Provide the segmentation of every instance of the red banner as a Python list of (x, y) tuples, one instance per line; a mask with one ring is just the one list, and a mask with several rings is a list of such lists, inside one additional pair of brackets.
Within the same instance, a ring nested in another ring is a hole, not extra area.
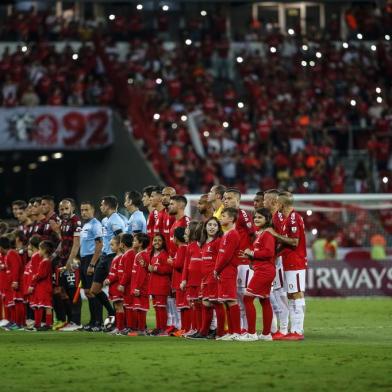
[(307, 273), (307, 278), (306, 295), (312, 296), (392, 296), (392, 260), (384, 261), (363, 260), (353, 261), (334, 260), (332, 261), (310, 261)]

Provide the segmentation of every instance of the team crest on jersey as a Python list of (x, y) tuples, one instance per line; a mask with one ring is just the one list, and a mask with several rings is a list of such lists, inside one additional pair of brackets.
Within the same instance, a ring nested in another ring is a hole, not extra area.
[(291, 230), (294, 234), (295, 233), (297, 232), (297, 227), (292, 227)]

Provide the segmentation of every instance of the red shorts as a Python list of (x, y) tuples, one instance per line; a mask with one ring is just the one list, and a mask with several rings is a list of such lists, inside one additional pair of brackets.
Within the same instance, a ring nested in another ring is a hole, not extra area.
[(140, 295), (142, 296), (132, 296), (132, 309), (137, 310), (146, 311), (146, 313), (149, 309), (149, 296), (145, 295)]
[(152, 298), (153, 306), (156, 307), (166, 307), (167, 305), (167, 296), (155, 295), (153, 295)]
[(200, 298), (200, 286), (191, 286), (186, 288), (186, 295), (188, 300), (196, 300)]
[(3, 302), (5, 307), (10, 307), (15, 305), (13, 291), (10, 289), (5, 289), (3, 292)]
[(133, 306), (133, 296), (130, 294), (124, 294), (123, 297), (123, 306), (128, 309), (132, 308)]
[(207, 283), (203, 285), (202, 286), (202, 298), (206, 300), (215, 301), (219, 300), (218, 299), (218, 286), (217, 282), (213, 282), (215, 283)]
[(187, 297), (187, 295), (186, 291), (179, 289), (177, 289), (175, 294), (176, 294), (175, 298), (176, 302), (176, 307), (179, 309), (185, 309), (190, 307)]
[(53, 306), (52, 299), (52, 295), (48, 293), (44, 295), (44, 294), (41, 295), (38, 293), (35, 298), (35, 302), (34, 306), (37, 307), (53, 308), (51, 307)]
[(270, 295), (272, 285), (276, 275), (275, 271), (275, 267), (271, 266), (272, 267), (266, 266), (267, 267), (260, 270), (256, 270), (253, 276), (248, 284), (247, 291), (255, 296), (266, 297)]
[(218, 287), (218, 300), (222, 302), (224, 301), (237, 300), (237, 284), (236, 277), (232, 277), (234, 278), (228, 278), (224, 279), (220, 278), (217, 285)]
[(112, 302), (123, 301), (124, 299), (124, 293), (123, 293), (117, 289), (118, 285), (116, 282), (115, 284), (109, 287), (109, 300), (114, 301)]
[(24, 296), (22, 291), (20, 290), (17, 291), (13, 290), (13, 300), (16, 302), (23, 302), (24, 300)]

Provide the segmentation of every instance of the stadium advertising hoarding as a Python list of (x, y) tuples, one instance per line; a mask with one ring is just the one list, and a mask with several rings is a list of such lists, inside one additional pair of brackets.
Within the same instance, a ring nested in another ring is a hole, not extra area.
[(82, 150), (104, 148), (113, 143), (112, 122), (112, 114), (110, 109), (99, 107), (87, 107), (83, 108), (69, 107), (40, 106), (34, 107), (0, 108), (0, 150)]
[(335, 260), (331, 261), (310, 261), (307, 273), (307, 285), (306, 289), (307, 295), (314, 296), (335, 296), (339, 297), (352, 296), (392, 296), (392, 260), (379, 261), (367, 260), (346, 261), (344, 260)]

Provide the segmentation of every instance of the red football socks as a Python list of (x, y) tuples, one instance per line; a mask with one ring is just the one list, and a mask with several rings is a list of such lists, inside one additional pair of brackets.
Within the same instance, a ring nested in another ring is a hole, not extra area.
[(215, 303), (214, 306), (215, 314), (216, 312), (217, 324), (216, 335), (219, 337), (224, 335), (225, 327), (225, 320), (226, 320), (225, 316), (225, 312), (224, 305), (220, 303)]
[(181, 329), (187, 331), (189, 331), (191, 328), (191, 310), (188, 308), (184, 308), (186, 309), (181, 309)]
[(240, 310), (240, 309), (238, 304), (227, 307), (229, 308), (228, 309), (228, 313), (230, 316), (231, 330), (234, 335), (236, 333), (239, 334), (241, 333)]
[(42, 318), (43, 314), (43, 308), (35, 308), (34, 311), (34, 319), (35, 323), (34, 324), (35, 328), (39, 328), (41, 325)]
[(24, 326), (25, 324), (25, 318), (24, 320), (25, 314), (25, 307), (23, 303), (24, 302), (16, 302), (15, 305), (15, 320), (16, 324), (20, 326)]
[(45, 323), (47, 327), (51, 327), (53, 323), (53, 314), (51, 313), (46, 313), (45, 318)]
[(135, 312), (137, 313), (137, 319), (138, 323), (137, 326), (137, 330), (142, 331), (144, 331), (146, 328), (146, 314), (147, 312), (139, 310)]
[(256, 309), (254, 305), (254, 297), (248, 296), (244, 296), (244, 300), (245, 310), (248, 326), (248, 334), (252, 334), (256, 333)]
[(125, 325), (125, 316), (124, 312), (116, 312), (116, 328), (120, 331), (124, 329)]
[(262, 306), (263, 322), (263, 329), (262, 334), (265, 335), (269, 335), (271, 331), (271, 327), (273, 316), (273, 312), (269, 297), (264, 299), (260, 299), (260, 302)]
[(203, 305), (202, 308), (202, 327), (199, 333), (205, 336), (208, 335), (208, 334), (213, 316), (213, 309), (212, 307), (208, 307)]

